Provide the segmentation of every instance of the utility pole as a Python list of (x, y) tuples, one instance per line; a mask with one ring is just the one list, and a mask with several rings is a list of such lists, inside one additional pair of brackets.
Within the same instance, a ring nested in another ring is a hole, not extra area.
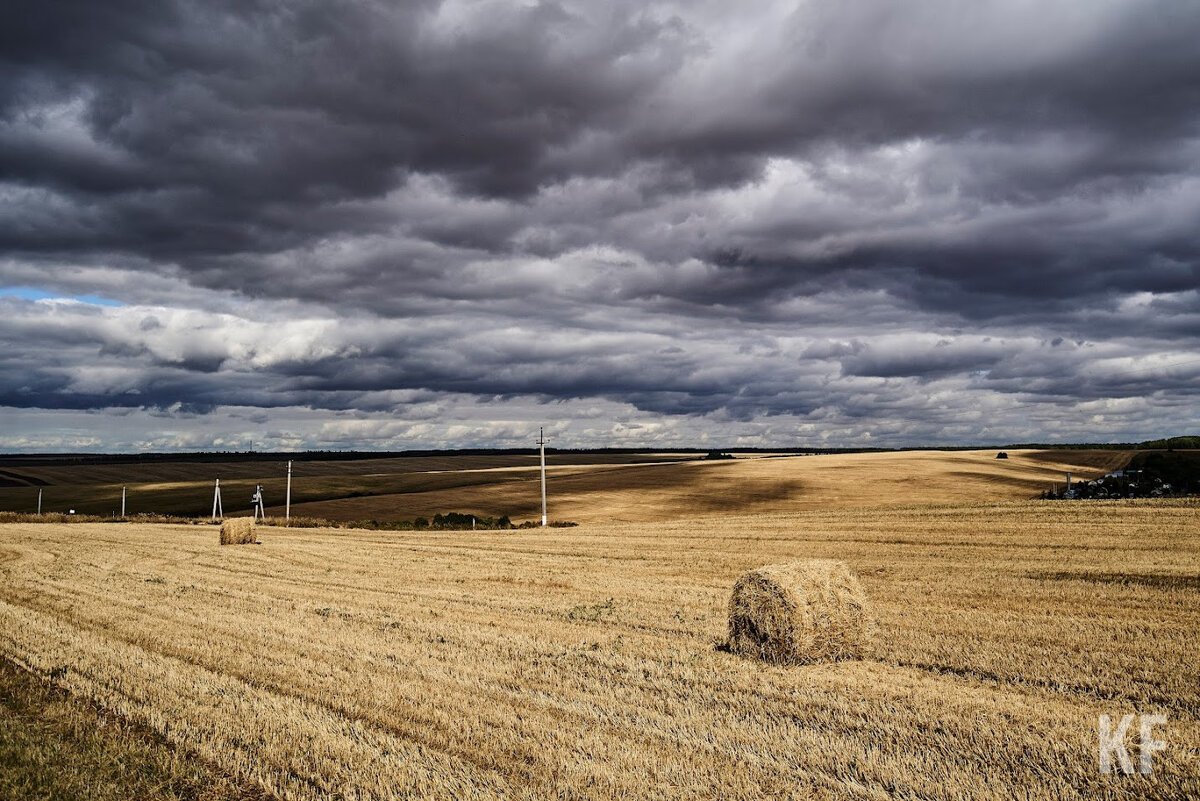
[(542, 514), (541, 523), (542, 527), (547, 526), (546, 483), (546, 473), (545, 450), (544, 428), (539, 426), (539, 440), (541, 475), (541, 494)]
[(285, 520), (290, 520), (291, 487), (292, 483), (292, 462), (289, 460), (287, 467), (287, 483), (285, 507)]
[(223, 511), (219, 479), (216, 479), (212, 515), (212, 521), (216, 521), (219, 515), (223, 519)]
[(43, 490), (39, 488), (38, 492), (38, 496), (37, 513), (40, 517), (42, 513), (42, 496)]
[(126, 516), (126, 495), (127, 487), (123, 485), (122, 490), (121, 513), (121, 517), (123, 520)]
[(254, 508), (254, 520), (257, 521), (260, 517), (265, 521), (265, 514), (263, 497), (261, 485), (256, 485), (255, 495), (251, 498)]

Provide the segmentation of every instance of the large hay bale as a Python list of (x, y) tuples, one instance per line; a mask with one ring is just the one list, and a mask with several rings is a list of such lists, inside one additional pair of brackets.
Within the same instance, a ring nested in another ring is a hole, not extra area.
[(872, 624), (865, 596), (855, 576), (844, 562), (832, 560), (810, 560), (760, 568), (746, 573), (735, 583), (729, 605), (729, 646), (731, 651), (772, 663), (789, 665), (862, 658), (868, 646)]
[(252, 544), (256, 543), (256, 535), (254, 519), (246, 517), (232, 518), (223, 521), (220, 530), (220, 545)]

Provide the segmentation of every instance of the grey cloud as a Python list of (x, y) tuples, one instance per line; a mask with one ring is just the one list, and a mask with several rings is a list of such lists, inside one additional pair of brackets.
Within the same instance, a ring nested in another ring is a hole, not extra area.
[[(1200, 11), (1172, 2), (1007, 4), (802, 2), (796, 5), (548, 2), (519, 7), (439, 3), (114, 2), (41, 4), (15, 15), (0, 37), (0, 284), (115, 297), (132, 305), (116, 312), (78, 306), (52, 313), (23, 301), (3, 301), (0, 404), (22, 409), (189, 408), (221, 415), (225, 407), (401, 414), (414, 397), (469, 397), (488, 404), (601, 401), (677, 421), (739, 426), (745, 437), (778, 430), (774, 418), (856, 437), (877, 417), (876, 437), (996, 431), (970, 410), (1016, 402), (1053, 410), (1059, 423), (1080, 405), (1155, 396), (1154, 410), (1195, 403), (1195, 373), (1167, 366), (1200, 347), (1200, 167)], [(1038, 415), (1001, 416), (1015, 433)]]

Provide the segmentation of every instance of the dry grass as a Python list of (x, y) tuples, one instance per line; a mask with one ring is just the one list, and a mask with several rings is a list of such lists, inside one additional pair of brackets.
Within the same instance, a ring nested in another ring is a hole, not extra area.
[[(1190, 582), (1200, 574), (1200, 505), (1175, 502), (1019, 503), (829, 510), (516, 533), (312, 531), (282, 528), (253, 550), (214, 549), (203, 527), (6, 525), (0, 528), (0, 654), (287, 799), (423, 797), (588, 798), (1179, 798), (1200, 796), (1200, 596)], [(879, 627), (863, 661), (795, 667), (766, 666), (723, 651), (728, 595), (737, 577), (755, 566), (813, 558), (843, 560), (859, 576)], [(1097, 715), (1135, 713), (1168, 715), (1151, 778), (1097, 773)]]
[(255, 544), (257, 536), (255, 521), (251, 518), (243, 517), (239, 518), (230, 518), (223, 521), (220, 527), (220, 534), (219, 541), (221, 545), (232, 545)]
[(871, 623), (865, 596), (857, 579), (844, 562), (820, 558), (749, 570), (735, 583), (729, 604), (729, 646), (732, 652), (778, 664), (793, 665), (861, 658), (868, 646)]

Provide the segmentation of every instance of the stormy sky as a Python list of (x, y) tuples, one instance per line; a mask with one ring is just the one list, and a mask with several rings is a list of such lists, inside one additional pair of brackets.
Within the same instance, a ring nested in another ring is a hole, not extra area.
[(6, 8), (0, 45), (0, 450), (377, 449), (530, 445), (540, 423), (557, 446), (890, 445), (1132, 440), (1200, 431), (1200, 6), (1175, 0), (664, 2), (369, 2), (365, 0), (62, 0)]

